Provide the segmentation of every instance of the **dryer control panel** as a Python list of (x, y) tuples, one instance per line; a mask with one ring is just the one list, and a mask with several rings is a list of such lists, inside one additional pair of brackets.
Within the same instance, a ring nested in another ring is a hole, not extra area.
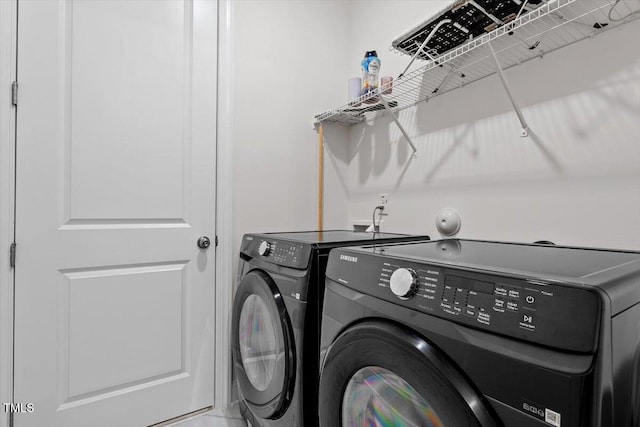
[(590, 352), (595, 350), (601, 309), (598, 294), (587, 289), (537, 280), (496, 275), (477, 271), (425, 264), (361, 254), (357, 256), (333, 254), (338, 258), (329, 263), (327, 278), (364, 294), (389, 301), (408, 308), (477, 328), (569, 351)]

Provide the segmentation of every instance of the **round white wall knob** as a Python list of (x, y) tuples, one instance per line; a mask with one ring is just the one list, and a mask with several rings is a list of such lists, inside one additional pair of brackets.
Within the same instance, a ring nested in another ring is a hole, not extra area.
[(439, 211), (436, 216), (436, 226), (438, 231), (442, 236), (449, 237), (455, 236), (459, 231), (461, 227), (461, 218), (459, 213), (455, 209), (451, 208), (444, 208)]

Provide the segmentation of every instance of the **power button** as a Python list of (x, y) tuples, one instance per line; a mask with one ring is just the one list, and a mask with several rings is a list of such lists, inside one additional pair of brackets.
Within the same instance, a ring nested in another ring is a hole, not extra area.
[(522, 296), (524, 301), (521, 305), (522, 308), (530, 310), (536, 311), (539, 304), (538, 300), (540, 296), (536, 293), (526, 293)]

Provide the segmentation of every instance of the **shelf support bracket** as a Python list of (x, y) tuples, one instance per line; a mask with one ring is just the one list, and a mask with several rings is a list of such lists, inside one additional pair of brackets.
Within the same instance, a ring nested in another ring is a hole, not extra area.
[(417, 149), (415, 145), (399, 121), (395, 114), (391, 109), (387, 101), (382, 94), (379, 94), (379, 97), (384, 107), (389, 113), (391, 117), (397, 126), (412, 149), (414, 154), (412, 156), (415, 160), (417, 157)]
[(529, 133), (529, 127), (519, 106), (515, 100), (513, 96), (507, 80), (505, 76), (496, 54), (491, 43), (490, 42), (487, 44), (492, 57), (496, 65), (497, 71), (500, 78), (502, 84), (507, 94), (519, 120), (521, 125), (521, 137), (528, 137)]

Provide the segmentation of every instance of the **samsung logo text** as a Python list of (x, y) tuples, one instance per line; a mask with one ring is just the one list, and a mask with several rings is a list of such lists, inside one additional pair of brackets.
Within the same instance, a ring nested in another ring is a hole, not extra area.
[(358, 262), (358, 257), (344, 255), (340, 255), (340, 259), (345, 261), (354, 262), (354, 263)]

